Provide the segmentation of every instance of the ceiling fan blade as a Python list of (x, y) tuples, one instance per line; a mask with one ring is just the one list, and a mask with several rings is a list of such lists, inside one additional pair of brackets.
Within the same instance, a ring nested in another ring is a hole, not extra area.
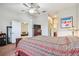
[(46, 10), (42, 11), (44, 13), (47, 11), (44, 11)]
[(27, 7), (29, 6), (24, 3), (23, 4), (23, 5)]
[(28, 4), (32, 6), (30, 7), (36, 8), (40, 8), (40, 6), (36, 3), (30, 3)]
[(46, 13), (48, 11), (42, 10), (37, 10), (38, 12), (38, 14)]
[(25, 4), (27, 3), (23, 3), (24, 6), (30, 8), (32, 7), (28, 4), (30, 3)]

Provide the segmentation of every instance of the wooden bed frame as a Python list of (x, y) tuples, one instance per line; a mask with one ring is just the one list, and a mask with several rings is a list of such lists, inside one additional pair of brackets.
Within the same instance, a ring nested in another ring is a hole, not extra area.
[(16, 38), (16, 48), (19, 42), (22, 38)]

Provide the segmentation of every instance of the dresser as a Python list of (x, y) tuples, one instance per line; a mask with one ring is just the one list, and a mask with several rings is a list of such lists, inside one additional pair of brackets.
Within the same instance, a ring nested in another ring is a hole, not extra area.
[(6, 33), (0, 33), (0, 46), (5, 45), (7, 41), (6, 40)]

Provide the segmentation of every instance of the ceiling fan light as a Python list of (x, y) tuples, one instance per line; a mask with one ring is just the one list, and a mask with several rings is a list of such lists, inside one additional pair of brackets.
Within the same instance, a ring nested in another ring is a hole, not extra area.
[(31, 14), (36, 13), (37, 13), (36, 9), (34, 8), (33, 8), (29, 10), (29, 13), (33, 13)]

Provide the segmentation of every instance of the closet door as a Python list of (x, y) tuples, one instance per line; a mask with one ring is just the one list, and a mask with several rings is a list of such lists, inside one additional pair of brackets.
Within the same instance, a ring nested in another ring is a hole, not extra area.
[(12, 21), (12, 43), (16, 43), (16, 38), (20, 38), (21, 36), (21, 23), (17, 21)]

